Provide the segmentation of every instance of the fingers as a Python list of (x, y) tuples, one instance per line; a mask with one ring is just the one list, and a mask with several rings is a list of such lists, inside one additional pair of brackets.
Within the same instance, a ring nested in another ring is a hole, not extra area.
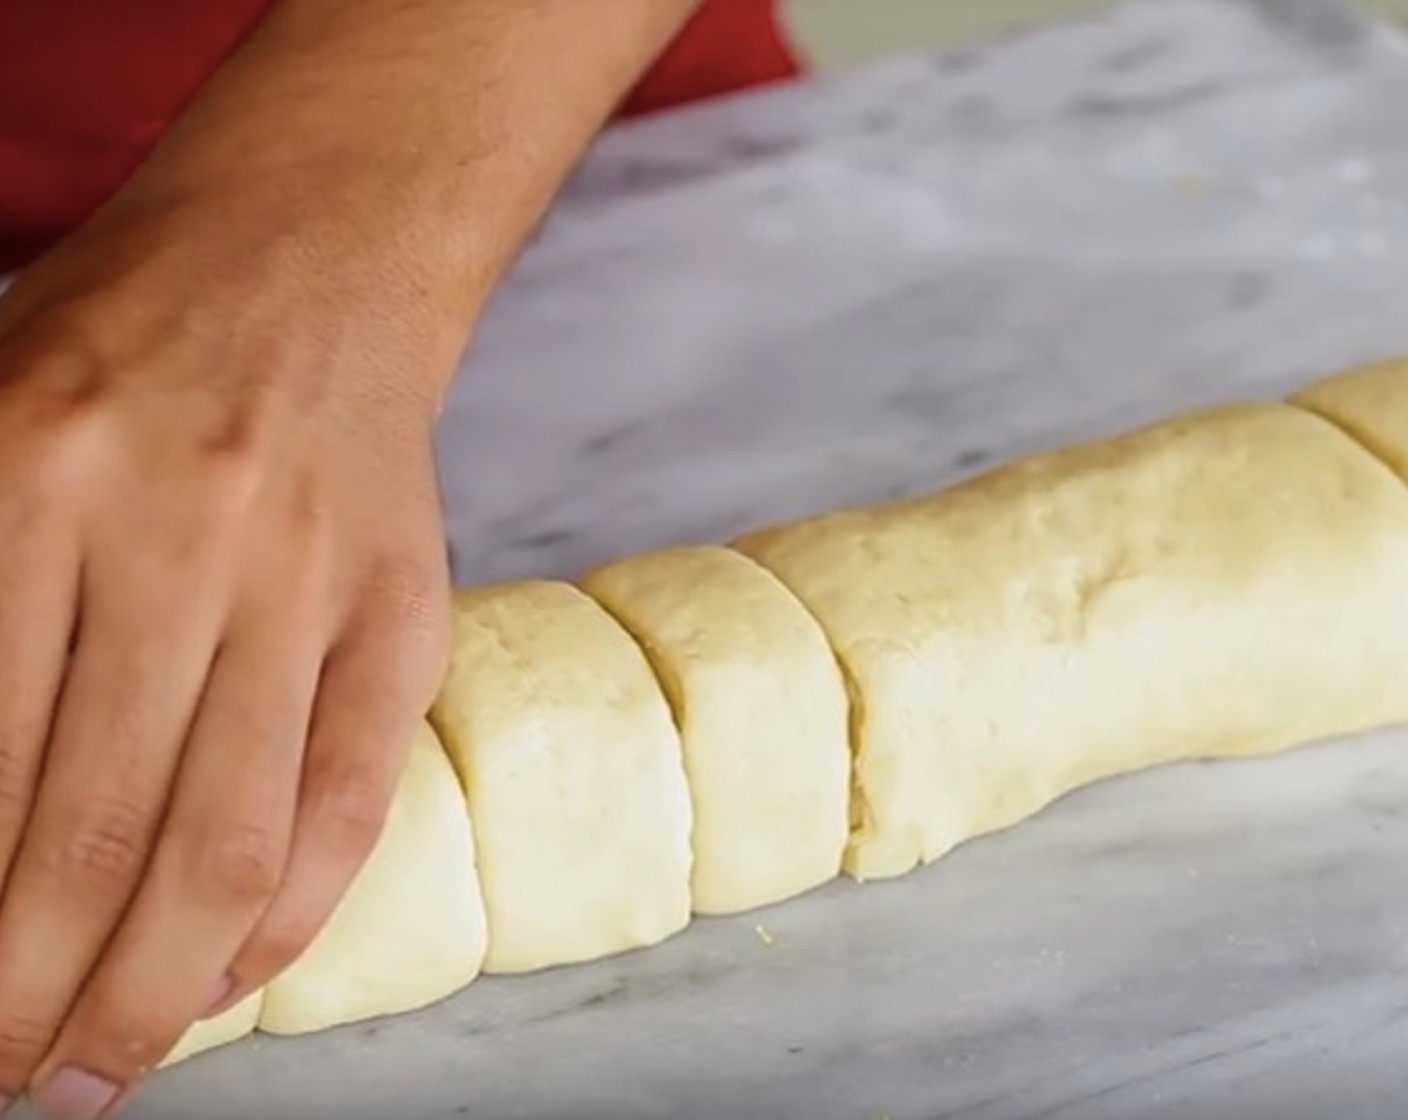
[(279, 894), (230, 967), (235, 984), (222, 1005), (227, 1007), (275, 978), (299, 957), (331, 915), (377, 842), (419, 720), (424, 716), (444, 672), (448, 642), (448, 593), (438, 581), (409, 604), (400, 596), (370, 596), (325, 663), (305, 758), (299, 806), (289, 863)]
[(379, 608), (376, 596), (325, 658), (327, 626), (292, 602), (251, 612), (247, 625), (229, 630), (195, 721), (164, 828), (141, 889), (34, 1078), (33, 1100), (57, 1114), (75, 1102), (89, 1111), (71, 1111), (86, 1118), (127, 1099), (194, 1021), (236, 1002), (299, 955), (337, 903), (376, 842), (414, 730), (443, 669), (438, 629), (413, 610)]
[(6, 879), (28, 816), (39, 776), (54, 705), (62, 684), (75, 617), (79, 566), (76, 544), (54, 526), (43, 523), (41, 518), (0, 517), (0, 564), (0, 720), (0, 887)]
[[(132, 905), (64, 1023), (63, 1030), (34, 1078), (33, 1100), (44, 1114), (89, 1116), (119, 1098), (158, 1065), (193, 1021), (202, 1016), (228, 992), (227, 967), (280, 886), (290, 842), (303, 749), (317, 681), (325, 633), (286, 612), (263, 610), (226, 634), (189, 738), (162, 834)], [(70, 1107), (80, 1097), (88, 1112)]]
[(216, 641), (218, 612), (195, 582), (171, 579), (158, 586), (142, 576), (142, 557), (108, 569), (115, 578), (104, 586), (83, 589), (80, 631), (58, 703), (37, 795), (0, 904), (0, 1095), (16, 1097), (51, 1044), (68, 1009), (135, 890), (162, 817), (169, 784)]

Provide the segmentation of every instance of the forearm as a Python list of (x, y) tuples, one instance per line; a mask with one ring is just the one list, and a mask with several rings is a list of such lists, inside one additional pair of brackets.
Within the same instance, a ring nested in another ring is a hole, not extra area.
[(625, 93), (690, 14), (694, 0), (284, 0), (242, 50), (218, 74), (115, 205), (201, 211), (214, 206), (234, 238), (244, 236), (268, 243), (287, 237), (292, 252), (322, 254), (346, 274), (362, 269), (384, 291), (397, 281), (467, 323), (541, 217), (587, 144)]

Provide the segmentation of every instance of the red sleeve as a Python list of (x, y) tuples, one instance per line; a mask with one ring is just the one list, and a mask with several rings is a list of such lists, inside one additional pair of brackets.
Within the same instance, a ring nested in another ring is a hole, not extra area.
[(272, 0), (0, 0), (5, 10), (0, 18), (0, 273), (31, 258), (84, 219), (128, 178), (201, 86), (255, 26)]
[(707, 0), (668, 51), (662, 56), (623, 105), (624, 115), (644, 113), (794, 77), (800, 72), (798, 62), (779, 25), (778, 0)]
[[(81, 222), (125, 182), (208, 79), (257, 24), (275, 0), (0, 0), (5, 12), (0, 18), (0, 274), (24, 264)], [(776, 0), (708, 0), (623, 106), (623, 113), (639, 113), (791, 76), (798, 69), (776, 25)]]

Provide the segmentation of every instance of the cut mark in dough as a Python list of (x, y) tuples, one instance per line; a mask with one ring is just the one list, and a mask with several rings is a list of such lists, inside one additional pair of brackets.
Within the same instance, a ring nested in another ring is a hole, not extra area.
[(1291, 398), (1290, 404), (1310, 412), (1333, 425), (1381, 461), (1401, 479), (1408, 483), (1408, 360), (1400, 359), (1359, 368), (1313, 384)]
[(488, 973), (523, 972), (589, 960), (658, 943), (685, 927), (690, 919), (691, 807), (678, 734), (659, 684), (636, 641), (593, 599), (569, 584), (537, 581), (477, 589), (456, 596), (451, 667), (432, 715), (463, 781), (478, 842), (480, 873), (489, 925)]
[(846, 692), (834, 652), (816, 620), (774, 576), (736, 551), (704, 545), (652, 553), (609, 564), (583, 576), (579, 584), (638, 641), (669, 699), (680, 734), (693, 808), (693, 908), (700, 914), (734, 913), (782, 901), (827, 882), (839, 873), (849, 831), (850, 754)]

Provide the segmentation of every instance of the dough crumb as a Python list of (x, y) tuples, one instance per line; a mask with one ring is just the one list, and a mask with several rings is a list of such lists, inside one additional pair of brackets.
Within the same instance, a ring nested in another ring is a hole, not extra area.
[(771, 948), (775, 943), (775, 937), (766, 927), (759, 925), (755, 927), (755, 932), (759, 939), (766, 948)]

